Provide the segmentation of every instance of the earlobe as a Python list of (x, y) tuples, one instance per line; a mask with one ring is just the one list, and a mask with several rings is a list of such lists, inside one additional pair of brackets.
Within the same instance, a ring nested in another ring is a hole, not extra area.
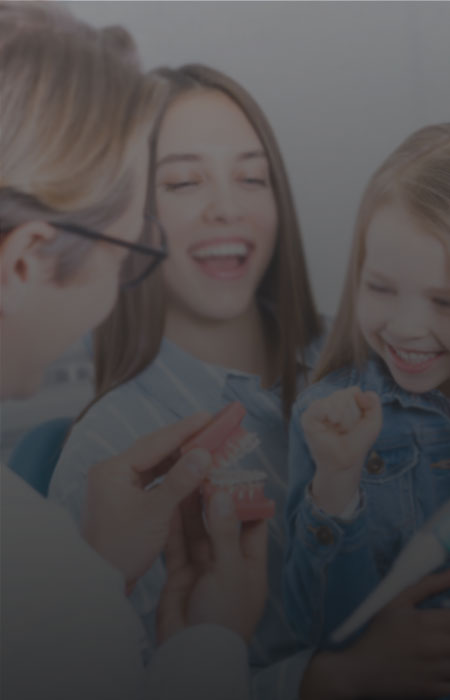
[(32, 292), (37, 283), (41, 283), (45, 278), (45, 270), (48, 270), (48, 261), (39, 256), (39, 249), (42, 244), (53, 239), (56, 234), (55, 229), (45, 222), (39, 221), (30, 221), (15, 227), (8, 235), (0, 248), (0, 256), (1, 312), (3, 316), (13, 313), (19, 308), (28, 294)]

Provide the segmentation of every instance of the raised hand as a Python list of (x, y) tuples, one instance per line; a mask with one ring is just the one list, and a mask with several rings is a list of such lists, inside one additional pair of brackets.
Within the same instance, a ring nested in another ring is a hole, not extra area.
[(315, 501), (321, 508), (333, 515), (337, 515), (344, 510), (358, 490), (361, 472), (366, 456), (381, 430), (382, 422), (382, 409), (378, 395), (373, 392), (363, 392), (357, 385), (336, 392), (325, 398), (314, 401), (302, 415), (301, 423), (307, 443), (316, 466), (316, 472), (312, 485), (312, 494)]

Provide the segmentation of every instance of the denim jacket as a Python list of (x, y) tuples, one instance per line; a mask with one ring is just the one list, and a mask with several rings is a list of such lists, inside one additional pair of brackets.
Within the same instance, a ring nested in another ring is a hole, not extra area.
[[(287, 504), (288, 547), (284, 579), (285, 600), (290, 621), (304, 646), (325, 646), (329, 635), (338, 624), (344, 620), (378, 583), (408, 540), (441, 503), (450, 498), (450, 400), (437, 390), (424, 394), (413, 394), (405, 391), (396, 384), (380, 360), (374, 358), (369, 360), (363, 369), (347, 368), (334, 372), (301, 394), (294, 407), (290, 426), (289, 489)], [(328, 515), (315, 505), (309, 494), (309, 485), (316, 470), (300, 424), (300, 417), (312, 401), (323, 398), (337, 390), (358, 384), (363, 391), (376, 391), (382, 402), (383, 424), (380, 434), (366, 458), (361, 481), (361, 497), (359, 506), (349, 521)]]

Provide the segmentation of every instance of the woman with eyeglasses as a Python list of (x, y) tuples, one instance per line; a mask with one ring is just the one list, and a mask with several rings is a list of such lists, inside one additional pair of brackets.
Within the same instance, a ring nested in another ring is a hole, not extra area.
[[(41, 498), (6, 468), (2, 470), (2, 697), (6, 699), (122, 700), (184, 697), (188, 682), (197, 698), (247, 698), (245, 643), (262, 610), (265, 592), (265, 528), (262, 523), (241, 530), (226, 496), (211, 502), (207, 535), (195, 491), (210, 467), (210, 456), (200, 449), (187, 454), (169, 471), (163, 484), (147, 492), (142, 487), (156, 465), (209, 418), (199, 414), (133, 442), (128, 450), (98, 464), (90, 473), (82, 519), (83, 541), (63, 511)], [(143, 80), (132, 54), (130, 37), (122, 30), (95, 31), (49, 3), (1, 3), (0, 8), (0, 85), (1, 119), (0, 228), (2, 372), (2, 398), (22, 397), (37, 389), (44, 369), (72, 342), (107, 316), (116, 301), (119, 283), (138, 285), (166, 255), (163, 229), (147, 213), (148, 138), (160, 85)], [(158, 613), (172, 635), (144, 671), (147, 654), (140, 626), (125, 596), (165, 547), (170, 585)], [(192, 668), (202, 669), (201, 685), (192, 685)], [(204, 568), (199, 568), (194, 547), (203, 547)]]

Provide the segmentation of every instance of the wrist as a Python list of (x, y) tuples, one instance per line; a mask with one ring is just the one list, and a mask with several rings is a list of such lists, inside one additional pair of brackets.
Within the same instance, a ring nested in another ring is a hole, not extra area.
[(311, 661), (306, 670), (300, 687), (299, 700), (355, 700), (360, 697), (360, 692), (357, 671), (350, 652), (346, 651), (338, 652), (319, 652)]
[(346, 510), (355, 498), (359, 491), (359, 486), (360, 478), (359, 473), (357, 475), (341, 474), (328, 475), (316, 474), (311, 483), (311, 496), (315, 504), (322, 510), (331, 516), (338, 517)]

